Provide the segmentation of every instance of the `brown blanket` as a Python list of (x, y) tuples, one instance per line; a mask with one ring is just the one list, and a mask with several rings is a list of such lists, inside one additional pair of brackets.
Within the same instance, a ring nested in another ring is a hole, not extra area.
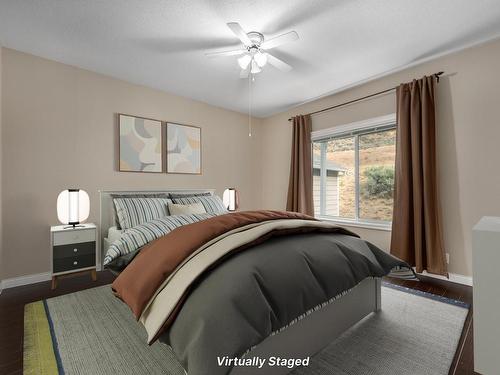
[(139, 254), (118, 277), (111, 286), (115, 295), (122, 299), (131, 309), (137, 319), (141, 316), (142, 312), (161, 285), (178, 266), (195, 251), (206, 243), (229, 231), (249, 225), (272, 220), (292, 219), (317, 220), (309, 216), (297, 213), (277, 211), (248, 211), (223, 215), (180, 227), (144, 247)]

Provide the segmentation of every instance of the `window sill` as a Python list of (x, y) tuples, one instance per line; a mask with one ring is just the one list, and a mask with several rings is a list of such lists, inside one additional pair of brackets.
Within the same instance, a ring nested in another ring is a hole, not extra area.
[(322, 221), (332, 222), (341, 226), (345, 226), (362, 228), (383, 231), (391, 231), (392, 227), (392, 223), (385, 223), (367, 222), (350, 220), (336, 219), (330, 217), (320, 216), (316, 216), (316, 218)]

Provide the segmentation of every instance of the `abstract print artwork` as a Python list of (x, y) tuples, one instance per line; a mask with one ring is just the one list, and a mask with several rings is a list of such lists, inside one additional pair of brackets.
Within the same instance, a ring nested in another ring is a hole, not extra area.
[(161, 173), (163, 169), (162, 157), (163, 153), (162, 144), (162, 125), (161, 121), (119, 114), (119, 171), (144, 172), (152, 172)]
[(201, 174), (201, 128), (197, 127), (171, 123), (167, 123), (167, 173)]

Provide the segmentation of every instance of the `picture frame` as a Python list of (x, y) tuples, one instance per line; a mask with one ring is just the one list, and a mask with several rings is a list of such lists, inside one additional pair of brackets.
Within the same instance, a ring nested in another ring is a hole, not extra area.
[(164, 133), (162, 121), (148, 118), (124, 114), (119, 113), (118, 116), (118, 141), (119, 145), (118, 164), (118, 171), (123, 172), (160, 173), (164, 173)]
[(166, 127), (167, 138), (166, 157), (167, 173), (172, 174), (185, 174), (202, 175), (202, 147), (201, 128), (196, 126), (167, 122)]

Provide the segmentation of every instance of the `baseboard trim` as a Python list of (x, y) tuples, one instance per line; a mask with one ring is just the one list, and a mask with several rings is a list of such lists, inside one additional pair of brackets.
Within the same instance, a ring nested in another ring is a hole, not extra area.
[(422, 273), (418, 273), (424, 276), (430, 277), (438, 279), (452, 282), (460, 284), (469, 286), (473, 286), (473, 278), (470, 276), (461, 275), (459, 274), (449, 273), (449, 279), (444, 276), (433, 274), (428, 273), (427, 271), (423, 271)]
[(36, 283), (46, 281), (51, 279), (51, 272), (46, 272), (44, 273), (34, 274), (11, 278), (2, 280), (0, 284), (0, 291), (3, 289), (7, 289), (19, 286), (27, 285)]

